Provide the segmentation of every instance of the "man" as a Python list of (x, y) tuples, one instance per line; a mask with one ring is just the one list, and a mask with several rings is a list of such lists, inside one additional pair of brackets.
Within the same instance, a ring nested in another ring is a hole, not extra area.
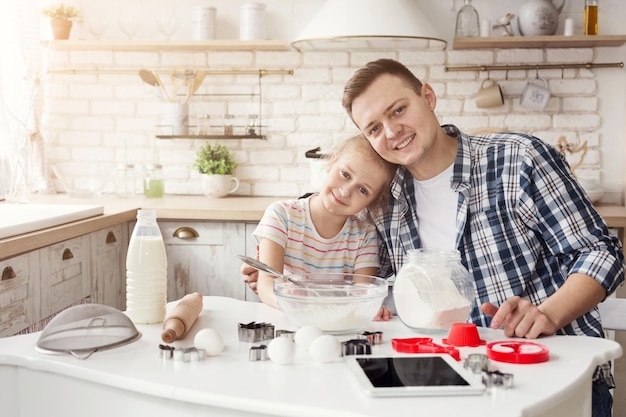
[[(563, 157), (553, 148), (531, 136), (515, 133), (503, 133), (470, 137), (451, 125), (441, 126), (435, 114), (436, 96), (429, 84), (422, 84), (405, 66), (393, 60), (382, 59), (367, 64), (356, 72), (345, 86), (342, 104), (357, 127), (362, 131), (376, 151), (387, 161), (401, 165), (391, 186), (391, 202), (387, 210), (372, 214), (382, 241), (380, 276), (389, 276), (398, 272), (404, 263), (407, 250), (416, 248), (459, 249), (464, 264), (473, 276), (477, 291), (477, 303), (470, 315), (470, 320), (478, 325), (503, 329), (507, 336), (534, 338), (544, 335), (563, 334), (605, 337), (596, 305), (613, 292), (624, 280), (622, 247), (618, 239), (610, 235), (606, 226), (575, 179)], [(593, 416), (611, 416), (613, 378), (608, 363), (597, 369), (594, 375)]]

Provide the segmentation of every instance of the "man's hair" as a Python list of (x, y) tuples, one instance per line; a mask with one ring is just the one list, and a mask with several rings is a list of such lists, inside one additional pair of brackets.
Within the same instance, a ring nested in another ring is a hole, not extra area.
[(414, 90), (418, 96), (421, 95), (422, 83), (408, 68), (399, 62), (391, 59), (380, 59), (368, 63), (356, 71), (344, 87), (344, 92), (342, 100), (342, 105), (352, 120), (352, 105), (354, 100), (359, 96), (381, 75), (388, 74), (398, 77), (405, 86)]

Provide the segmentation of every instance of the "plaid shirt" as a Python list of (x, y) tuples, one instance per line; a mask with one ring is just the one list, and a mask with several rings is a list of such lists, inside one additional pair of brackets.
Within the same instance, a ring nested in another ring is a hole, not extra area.
[[(518, 133), (501, 133), (482, 136), (469, 136), (459, 131), (454, 125), (444, 125), (445, 133), (457, 138), (459, 143), (450, 187), (458, 194), (456, 248), (460, 251), (463, 264), (473, 276), (477, 292), (477, 299), (470, 316), (471, 321), (480, 326), (490, 326), (491, 318), (480, 311), (479, 307), (484, 301), (497, 305), (514, 296), (520, 296), (538, 305), (557, 290), (571, 273), (582, 273), (595, 278), (611, 295), (624, 280), (622, 247), (618, 239), (610, 235), (606, 225), (575, 180), (566, 161), (555, 149), (535, 137)], [(406, 251), (420, 247), (417, 216), (412, 207), (416, 206), (413, 177), (405, 168), (399, 168), (391, 187), (392, 198), (388, 210), (371, 214), (381, 237), (381, 276), (395, 275), (406, 261)], [(604, 337), (597, 308), (558, 330), (558, 334)], [(604, 380), (611, 385), (612, 379)]]

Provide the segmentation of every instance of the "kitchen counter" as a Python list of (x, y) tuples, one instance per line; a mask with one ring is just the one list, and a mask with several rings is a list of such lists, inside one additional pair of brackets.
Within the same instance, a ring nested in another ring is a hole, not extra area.
[[(285, 198), (275, 197), (240, 197), (210, 198), (203, 196), (189, 196), (167, 195), (163, 198), (150, 199), (140, 196), (133, 198), (120, 198), (114, 195), (107, 195), (94, 199), (85, 199), (73, 198), (64, 194), (36, 195), (30, 197), (30, 203), (45, 204), (101, 204), (104, 208), (103, 215), (0, 240), (0, 260), (111, 226), (117, 224), (135, 220), (137, 208), (156, 208), (158, 220), (192, 220), (258, 222), (261, 218), (266, 207), (273, 202)], [(620, 240), (624, 243), (624, 230), (626, 226), (626, 206), (596, 206), (597, 210), (610, 227), (617, 229)]]
[(267, 205), (281, 198), (275, 197), (240, 197), (210, 198), (203, 196), (167, 196), (163, 198), (151, 199), (142, 197), (128, 198), (120, 198), (114, 195), (107, 195), (94, 199), (85, 199), (73, 198), (63, 194), (39, 195), (31, 196), (29, 203), (44, 204), (97, 204), (105, 207), (102, 215), (3, 239), (0, 239), (0, 260), (108, 227), (118, 224), (135, 220), (138, 208), (153, 208), (157, 210), (157, 218), (163, 220), (174, 220), (179, 219), (192, 220), (258, 222), (261, 218)]
[[(220, 355), (195, 362), (186, 362), (161, 359), (159, 351), (161, 325), (137, 325), (142, 337), (133, 343), (106, 351), (97, 352), (87, 359), (80, 360), (68, 354), (50, 355), (36, 352), (33, 347), (40, 333), (29, 334), (0, 339), (0, 401), (5, 415), (65, 417), (84, 416), (139, 415), (155, 417), (186, 416), (309, 416), (358, 417), (392, 415), (401, 416), (412, 410), (418, 410), (420, 414), (440, 417), (589, 416), (591, 405), (591, 376), (596, 365), (620, 356), (623, 350), (617, 342), (589, 337), (555, 336), (543, 338), (537, 341), (550, 349), (550, 361), (538, 364), (520, 365), (492, 362), (494, 368), (514, 375), (514, 388), (498, 389), (479, 396), (372, 398), (363, 393), (342, 358), (327, 364), (315, 364), (306, 352), (298, 350), (293, 364), (281, 365), (268, 361), (249, 362), (249, 343), (238, 342), (237, 323), (270, 322), (278, 329), (296, 329), (281, 312), (263, 304), (218, 297), (205, 297), (203, 311), (187, 337), (172, 344), (178, 347), (192, 347), (194, 334), (202, 328), (213, 328), (222, 335), (226, 347)], [(395, 354), (390, 345), (391, 337), (418, 337), (395, 318), (388, 322), (372, 322), (366, 330), (383, 332), (383, 344), (373, 346), (373, 354)], [(480, 328), (480, 337), (488, 342), (505, 340), (502, 331)], [(475, 348), (460, 348), (462, 359), (470, 353), (485, 353), (483, 346)], [(339, 337), (345, 341), (354, 335)]]

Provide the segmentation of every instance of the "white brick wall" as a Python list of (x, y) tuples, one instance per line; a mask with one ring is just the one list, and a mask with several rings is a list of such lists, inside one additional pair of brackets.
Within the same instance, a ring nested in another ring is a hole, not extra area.
[[(176, 67), (207, 67), (219, 69), (294, 69), (294, 75), (270, 75), (262, 78), (262, 117), (267, 140), (238, 140), (222, 141), (234, 150), (239, 164), (237, 174), (242, 183), (236, 194), (293, 197), (309, 190), (309, 163), (304, 156), (305, 151), (317, 146), (328, 149), (333, 141), (355, 133), (340, 104), (344, 83), (361, 64), (382, 56), (399, 59), (410, 67), (422, 80), (431, 84), (438, 94), (437, 112), (442, 123), (456, 123), (462, 130), (472, 131), (488, 129), (522, 130), (535, 134), (554, 144), (560, 135), (573, 144), (587, 139), (589, 147), (583, 170), (598, 176), (602, 165), (599, 149), (602, 140), (597, 133), (602, 121), (596, 83), (593, 72), (586, 70), (542, 70), (538, 74), (547, 80), (553, 95), (545, 112), (538, 113), (519, 106), (519, 95), (527, 80), (536, 77), (535, 70), (493, 71), (488, 75), (501, 84), (506, 97), (506, 104), (501, 108), (487, 110), (476, 108), (471, 98), (487, 75), (483, 72), (446, 72), (444, 66), (479, 64), (510, 65), (532, 63), (584, 62), (593, 60), (594, 49), (516, 49), (493, 51), (389, 51), (384, 53), (260, 52), (163, 52), (55, 51), (50, 69), (132, 69), (132, 74), (56, 74), (53, 70), (46, 80), (42, 130), (47, 161), (82, 160), (86, 161), (109, 160), (143, 165), (150, 162), (154, 153), (164, 166), (167, 194), (200, 194), (200, 178), (191, 168), (197, 150), (205, 141), (190, 139), (154, 140), (164, 107), (156, 89), (144, 84), (135, 72), (142, 68), (166, 70)], [(231, 98), (229, 102), (198, 96), (190, 101), (190, 114), (209, 113), (217, 121), (225, 111), (240, 114), (257, 113), (255, 97)], [(256, 75), (208, 75), (198, 93), (256, 93), (258, 80)], [(165, 74), (162, 79), (169, 87), (170, 77)]]

